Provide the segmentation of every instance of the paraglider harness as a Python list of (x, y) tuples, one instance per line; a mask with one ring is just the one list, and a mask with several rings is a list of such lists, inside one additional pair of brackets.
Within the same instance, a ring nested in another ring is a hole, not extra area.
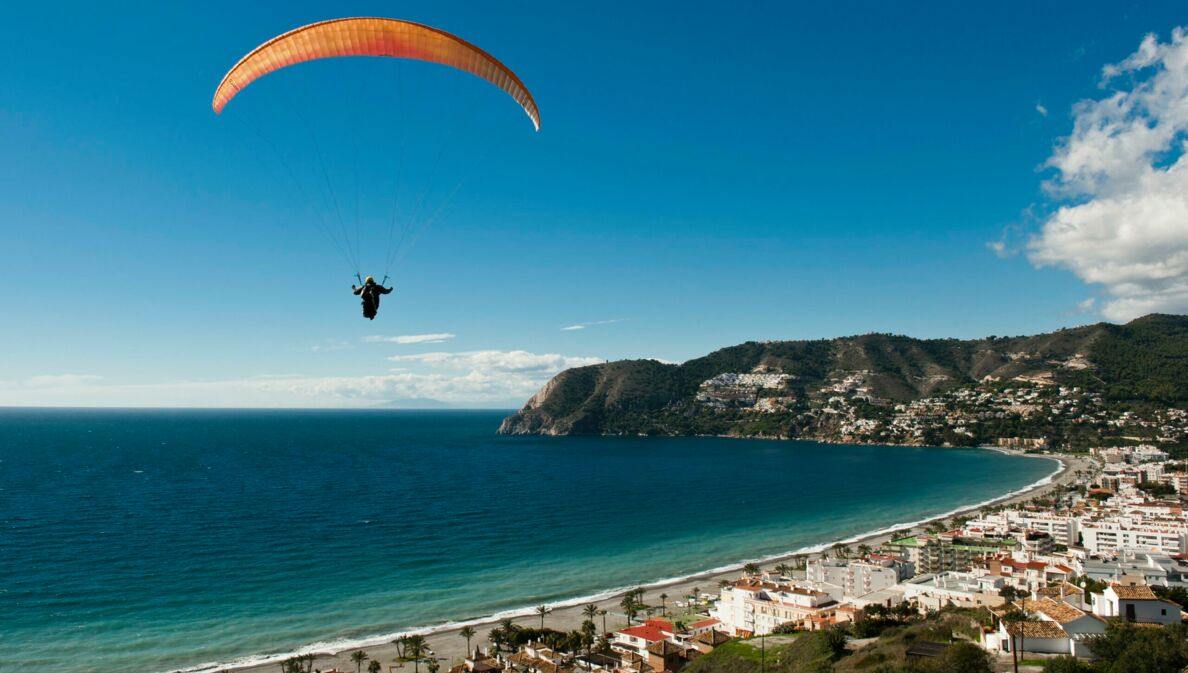
[(356, 271), (356, 277), (360, 285), (356, 293), (361, 296), (363, 308), (363, 313), (364, 317), (370, 320), (374, 319), (377, 313), (380, 301), (379, 299), (380, 295), (389, 293), (391, 290), (385, 288), (385, 284), (390, 277), (386, 274), (381, 282), (377, 283), (373, 280), (371, 284), (366, 283)]

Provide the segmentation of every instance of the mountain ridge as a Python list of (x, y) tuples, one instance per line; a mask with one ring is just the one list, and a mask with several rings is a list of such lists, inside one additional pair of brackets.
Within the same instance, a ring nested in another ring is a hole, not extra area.
[[(501, 434), (646, 434), (669, 435), (704, 434), (787, 437), (853, 441), (835, 421), (840, 413), (860, 425), (883, 424), (885, 430), (870, 437), (868, 441), (896, 441), (891, 425), (903, 407), (934, 399), (961, 405), (952, 399), (977, 390), (998, 396), (1003, 390), (1036, 389), (1041, 400), (1058, 390), (1075, 390), (1115, 414), (1134, 409), (1183, 408), (1188, 398), (1188, 316), (1151, 314), (1122, 325), (1099, 323), (1036, 335), (971, 339), (923, 339), (880, 333), (804, 341), (754, 341), (724, 348), (677, 365), (648, 360), (624, 360), (565, 370), (549, 381), (516, 414), (505, 419), (499, 430)], [(994, 441), (1005, 429), (975, 433), (954, 443)], [(936, 437), (918, 437), (908, 443), (923, 443)], [(1035, 413), (1019, 412), (1025, 420)]]

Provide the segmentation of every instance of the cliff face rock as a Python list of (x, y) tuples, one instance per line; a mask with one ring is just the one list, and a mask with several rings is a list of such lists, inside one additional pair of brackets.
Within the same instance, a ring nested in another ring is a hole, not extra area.
[(990, 337), (974, 340), (940, 339), (921, 340), (897, 335), (872, 334), (827, 340), (747, 342), (675, 366), (650, 360), (619, 361), (562, 371), (537, 392), (518, 413), (502, 421), (501, 434), (749, 434), (833, 438), (872, 419), (888, 425), (895, 409), (922, 400), (955, 395), (958, 391), (1002, 389), (1009, 386), (1070, 387), (1090, 391), (1108, 401), (1178, 405), (1188, 399), (1188, 317), (1152, 315), (1125, 325), (1097, 324), (1026, 337)]

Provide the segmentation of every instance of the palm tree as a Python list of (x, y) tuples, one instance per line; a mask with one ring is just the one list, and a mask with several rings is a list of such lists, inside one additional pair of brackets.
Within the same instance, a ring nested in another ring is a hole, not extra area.
[(438, 673), (440, 669), (440, 664), (437, 658), (435, 657), (430, 659), (428, 663), (427, 668), (428, 673)]
[(864, 557), (869, 555), (871, 553), (872, 549), (870, 545), (864, 543), (858, 546), (858, 551), (859, 555)]
[(459, 630), (459, 635), (465, 639), (467, 644), (467, 656), (470, 656), (471, 652), (471, 638), (477, 634), (474, 628), (470, 626), (466, 626)]
[(540, 605), (535, 608), (535, 612), (540, 616), (541, 624), (541, 628), (543, 631), (545, 622), (545, 616), (552, 611), (548, 606), (544, 605)]
[(597, 604), (591, 603), (585, 605), (582, 609), (582, 613), (586, 618), (588, 620), (592, 620), (598, 615), (599, 611)]
[(718, 585), (720, 589), (724, 588), (730, 585), (729, 581), (725, 579), (721, 579), (723, 580), (719, 580)]
[(368, 655), (362, 649), (351, 653), (350, 659), (357, 665), (357, 673), (361, 673), (361, 667), (364, 661), (368, 660)]
[(754, 562), (745, 564), (743, 570), (746, 575), (754, 576), (760, 574), (760, 567)]
[(488, 633), (488, 638), (495, 647), (497, 652), (502, 651), (502, 644), (505, 640), (506, 637), (505, 632), (502, 628), (497, 627), (492, 629)]
[(373, 660), (368, 664), (368, 669), (369, 673), (380, 673), (382, 670), (382, 664), (377, 660)]
[(411, 658), (414, 663), (414, 673), (419, 673), (419, 662), (425, 655), (428, 647), (423, 635), (411, 635), (406, 637), (405, 648), (405, 658)]
[(586, 649), (587, 655), (588, 657), (591, 653), (592, 648), (595, 641), (596, 627), (594, 623), (591, 619), (587, 619), (581, 626), (582, 642)]
[(783, 577), (791, 577), (793, 569), (789, 564), (782, 562), (776, 566), (775, 569), (778, 574)]
[(620, 601), (620, 607), (623, 608), (627, 618), (627, 624), (630, 628), (633, 619), (638, 612), (638, 605), (635, 600), (634, 596), (634, 592), (630, 592)]
[(839, 550), (843, 558), (848, 558), (851, 553), (851, 548), (847, 545), (842, 545)]
[(598, 614), (602, 617), (603, 627), (603, 631), (604, 635), (607, 632), (606, 619), (608, 612), (606, 609), (599, 609)]
[(658, 594), (662, 604), (661, 608), (664, 615), (667, 616), (666, 603), (668, 596), (667, 594), (662, 592), (662, 593)]

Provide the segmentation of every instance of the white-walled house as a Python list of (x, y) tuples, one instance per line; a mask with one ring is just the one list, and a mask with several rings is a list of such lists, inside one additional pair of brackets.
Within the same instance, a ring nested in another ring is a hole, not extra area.
[(1180, 605), (1158, 598), (1150, 587), (1143, 585), (1128, 585), (1113, 583), (1101, 593), (1091, 594), (1093, 614), (1103, 618), (1119, 618), (1129, 622), (1159, 624), (1172, 624), (1181, 622)]
[(1016, 647), (1020, 653), (1030, 652), (1035, 653), (1064, 654), (1087, 658), (1091, 653), (1088, 646), (1088, 639), (1105, 632), (1106, 624), (1104, 620), (1064, 602), (1045, 597), (1037, 600), (1027, 599), (1016, 602), (1015, 606), (1035, 621), (1010, 621), (1001, 618), (1009, 611), (1005, 610), (995, 611), (996, 620), (995, 629), (984, 635), (983, 646), (990, 651), (1009, 653)]

